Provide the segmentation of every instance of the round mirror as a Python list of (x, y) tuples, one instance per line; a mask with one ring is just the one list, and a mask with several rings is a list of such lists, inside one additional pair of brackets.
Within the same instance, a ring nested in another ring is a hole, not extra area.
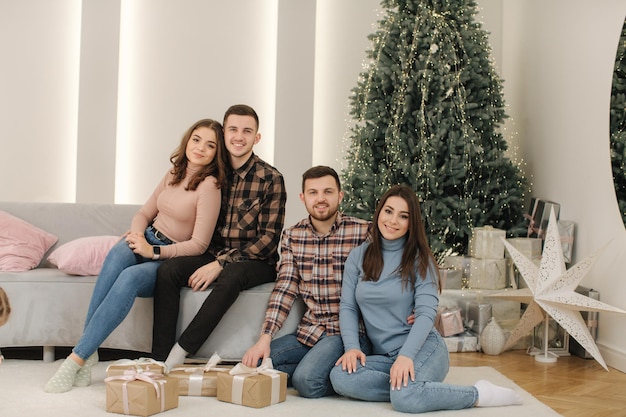
[(610, 114), (610, 138), (612, 170), (615, 189), (620, 211), (625, 225), (626, 225), (626, 20), (622, 29), (617, 51), (613, 76), (611, 97)]

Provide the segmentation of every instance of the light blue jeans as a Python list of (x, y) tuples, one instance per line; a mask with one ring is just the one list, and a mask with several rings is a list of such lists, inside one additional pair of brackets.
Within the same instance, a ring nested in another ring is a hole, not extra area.
[[(135, 254), (128, 246), (127, 242), (123, 238), (108, 253), (95, 285), (86, 317), (83, 335), (72, 351), (84, 360), (93, 354), (104, 341), (126, 317), (132, 306), (136, 297), (152, 297), (153, 295), (157, 272), (160, 262), (147, 259)], [(165, 243), (155, 237), (152, 228), (147, 228), (144, 234), (149, 244), (163, 246)]]
[[(344, 351), (341, 335), (329, 336), (323, 335), (313, 347), (306, 346), (298, 341), (295, 334), (290, 334), (278, 338), (272, 341), (270, 346), (271, 352), (270, 357), (275, 368), (288, 374), (288, 381), (298, 392), (300, 396), (307, 398), (318, 398), (335, 394), (330, 383), (329, 375), (335, 364)], [(369, 350), (363, 337), (362, 344), (362, 349)]]
[(387, 355), (367, 355), (365, 367), (358, 364), (357, 370), (351, 374), (342, 370), (340, 365), (333, 368), (330, 375), (332, 386), (337, 393), (344, 396), (367, 401), (390, 402), (394, 410), (409, 413), (420, 413), (438, 410), (453, 410), (473, 407), (478, 399), (478, 390), (472, 386), (461, 386), (442, 383), (449, 370), (449, 358), (447, 349), (440, 335), (434, 329), (429, 334), (424, 344), (414, 359), (415, 381), (410, 381), (407, 387), (392, 391), (390, 385), (390, 370), (397, 357), (397, 351)]

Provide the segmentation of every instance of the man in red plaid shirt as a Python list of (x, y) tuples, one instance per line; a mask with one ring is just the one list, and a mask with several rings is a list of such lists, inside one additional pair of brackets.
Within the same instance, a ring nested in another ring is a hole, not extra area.
[[(344, 351), (339, 326), (339, 307), (344, 263), (351, 250), (365, 241), (369, 234), (370, 222), (342, 214), (338, 208), (343, 196), (338, 175), (331, 167), (317, 166), (306, 171), (303, 175), (301, 198), (310, 216), (283, 231), (281, 242), (281, 257), (277, 280), (269, 301), (262, 333), (257, 343), (248, 349), (242, 361), (245, 365), (255, 367), (261, 359), (270, 357), (275, 368), (288, 374), (290, 383), (303, 397), (314, 398), (334, 394), (329, 378), (330, 371)], [(294, 302), (299, 297), (305, 302), (306, 310), (295, 333), (272, 340), (286, 319)], [(367, 349), (366, 340), (363, 335), (363, 348)]]

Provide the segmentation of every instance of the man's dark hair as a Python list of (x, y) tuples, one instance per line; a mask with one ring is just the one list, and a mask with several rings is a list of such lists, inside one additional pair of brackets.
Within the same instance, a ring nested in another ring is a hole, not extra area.
[(233, 115), (246, 116), (250, 116), (254, 118), (257, 126), (257, 131), (259, 127), (259, 119), (257, 114), (255, 110), (250, 106), (243, 104), (238, 104), (230, 107), (228, 109), (225, 113), (223, 123), (226, 128), (226, 121), (229, 115)]
[(305, 192), (305, 181), (308, 179), (312, 179), (321, 178), (325, 176), (332, 176), (335, 180), (339, 191), (341, 191), (341, 186), (339, 177), (336, 171), (332, 168), (327, 166), (323, 166), (319, 165), (311, 168), (304, 172), (302, 176), (302, 191)]

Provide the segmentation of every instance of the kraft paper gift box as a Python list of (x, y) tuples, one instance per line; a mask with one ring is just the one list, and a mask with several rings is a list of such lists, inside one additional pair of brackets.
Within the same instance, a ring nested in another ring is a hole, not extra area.
[(468, 331), (461, 334), (455, 336), (447, 337), (443, 338), (449, 353), (462, 352), (476, 352), (480, 350), (480, 347), (478, 341), (478, 336), (470, 331)]
[(468, 305), (467, 322), (472, 324), (468, 324), (472, 331), (481, 336), (483, 330), (487, 325), (489, 321), (492, 317), (492, 305), (487, 303), (470, 302)]
[(106, 390), (106, 412), (145, 417), (178, 407), (178, 379), (170, 378), (163, 375), (149, 372), (134, 372), (129, 370), (127, 374), (112, 376), (105, 378)]
[(440, 335), (445, 337), (454, 335), (465, 332), (464, 326), (460, 307), (454, 308), (446, 308), (438, 312), (435, 321), (435, 327), (440, 334)]
[(206, 365), (189, 365), (181, 364), (173, 367), (168, 376), (179, 380), (179, 395), (184, 396), (202, 396), (213, 397), (217, 396), (217, 374), (220, 372), (229, 372), (234, 366), (217, 366), (222, 359), (215, 353), (209, 360)]
[(505, 259), (487, 259), (471, 258), (469, 282), (469, 287), (473, 289), (505, 289), (507, 284), (506, 275), (507, 270)]
[(495, 228), (491, 226), (487, 226), (483, 227), (477, 227), (473, 228), (469, 243), (469, 255), (473, 258), (478, 258), (499, 259), (504, 258), (504, 244), (502, 239), (506, 237), (506, 232), (503, 230)]
[(219, 372), (217, 375), (217, 400), (255, 408), (260, 408), (275, 404), (286, 400), (287, 384), (287, 374), (273, 369), (271, 359), (267, 358), (263, 362), (258, 368), (251, 368), (239, 363), (232, 369), (228, 372)]
[(121, 375), (124, 375), (127, 371), (140, 372), (151, 372), (157, 374), (164, 374), (165, 363), (149, 358), (140, 358), (135, 360), (127, 359), (120, 359), (109, 365), (106, 370), (106, 377)]

